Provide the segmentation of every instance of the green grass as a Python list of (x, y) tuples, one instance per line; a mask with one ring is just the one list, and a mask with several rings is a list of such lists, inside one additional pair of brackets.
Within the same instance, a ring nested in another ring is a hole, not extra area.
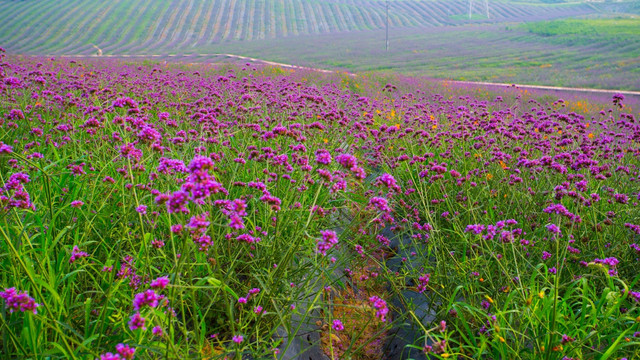
[(488, 18), (484, 15), (480, 14), (472, 14), (470, 18), (468, 15), (461, 14), (459, 15), (454, 15), (450, 16), (450, 19), (458, 21), (473, 20), (484, 20)]
[[(336, 68), (354, 72), (386, 70), (412, 75), (424, 75), (428, 77), (475, 81), (486, 81), (561, 86), (640, 90), (640, 79), (635, 71), (640, 65), (640, 36), (614, 37), (595, 35), (588, 39), (575, 35), (563, 35), (543, 36), (530, 32), (521, 25), (511, 24), (506, 27), (500, 24), (492, 25), (474, 25), (415, 30), (411, 29), (392, 30), (390, 34), (390, 51), (384, 52), (384, 31), (376, 31), (345, 34), (339, 38), (329, 35), (302, 36), (290, 39), (227, 43), (208, 48), (209, 50), (233, 53), (280, 62), (332, 69)], [(314, 44), (314, 52), (305, 50), (310, 43)]]
[(636, 17), (626, 18), (590, 19), (569, 19), (528, 23), (522, 26), (532, 33), (544, 36), (577, 35), (587, 37), (603, 38), (608, 39), (619, 36), (640, 36), (640, 18)]

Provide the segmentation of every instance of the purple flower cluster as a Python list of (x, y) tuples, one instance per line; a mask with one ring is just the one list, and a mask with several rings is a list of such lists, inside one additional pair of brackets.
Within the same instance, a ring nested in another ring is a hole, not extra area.
[(431, 274), (422, 274), (418, 279), (418, 292), (420, 293), (424, 293), (427, 289), (428, 284), (431, 276)]
[(381, 212), (385, 212), (386, 213), (391, 212), (391, 208), (389, 207), (388, 200), (384, 198), (380, 197), (371, 197), (369, 201), (369, 206), (376, 209)]
[(114, 354), (109, 352), (104, 354), (100, 355), (99, 360), (133, 360), (135, 357), (135, 353), (136, 349), (126, 344), (117, 344), (116, 347), (116, 353)]
[(316, 162), (319, 164), (325, 165), (329, 165), (331, 163), (332, 159), (331, 155), (329, 151), (325, 149), (320, 149), (315, 152), (316, 157)]
[(564, 205), (560, 204), (553, 204), (543, 209), (543, 212), (551, 214), (552, 213), (558, 214), (568, 218), (569, 219), (574, 222), (578, 223), (582, 222), (582, 221), (581, 217), (568, 211)]
[(7, 210), (14, 208), (35, 210), (35, 204), (32, 203), (29, 193), (25, 189), (24, 185), (30, 182), (30, 178), (28, 174), (22, 172), (18, 172), (11, 175), (6, 182), (4, 187), (0, 187), (0, 208)]
[(377, 186), (385, 186), (391, 192), (400, 193), (401, 189), (396, 180), (391, 174), (386, 173), (375, 179), (377, 180), (373, 183)]
[(336, 319), (334, 319), (332, 323), (332, 326), (333, 330), (338, 331), (342, 331), (344, 330), (344, 326), (342, 322), (340, 320)]
[(20, 292), (13, 288), (9, 288), (4, 291), (0, 292), (0, 297), (5, 300), (5, 308), (9, 309), (9, 312), (12, 313), (15, 311), (26, 312), (32, 312), (33, 314), (37, 314), (37, 309), (40, 305), (36, 303), (34, 299), (25, 292)]
[(77, 260), (81, 258), (85, 258), (89, 257), (89, 254), (86, 252), (80, 250), (78, 246), (74, 246), (72, 250), (71, 256), (69, 260), (69, 263), (73, 263)]
[(222, 213), (229, 218), (229, 228), (236, 230), (241, 230), (245, 228), (245, 225), (242, 217), (247, 216), (247, 211), (246, 213), (247, 206), (246, 202), (242, 199), (235, 199), (231, 201), (229, 200), (219, 200), (215, 201), (215, 205), (219, 206)]
[(512, 219), (497, 221), (495, 225), (473, 224), (467, 225), (465, 232), (477, 235), (482, 235), (483, 240), (492, 240), (497, 237), (504, 243), (511, 243), (518, 237), (524, 234), (524, 231), (520, 228), (511, 229), (511, 230), (505, 228), (519, 224), (516, 220)]
[[(157, 293), (156, 290), (163, 290), (169, 283), (168, 277), (158, 277), (150, 283), (150, 287), (152, 288), (136, 294), (133, 299), (132, 303), (135, 313), (130, 318), (128, 324), (131, 331), (139, 329), (146, 330), (146, 323), (147, 319), (142, 316), (141, 311), (147, 308), (151, 308), (164, 307), (168, 306), (169, 301), (165, 296)], [(158, 333), (158, 331), (154, 326), (154, 334)]]
[(207, 212), (202, 214), (191, 217), (191, 218), (187, 226), (191, 229), (190, 234), (193, 241), (198, 246), (200, 251), (205, 252), (213, 245), (213, 241), (211, 237), (207, 234), (207, 230), (211, 222), (208, 219), (209, 213)]
[(209, 171), (213, 169), (215, 163), (210, 158), (197, 155), (191, 162), (188, 168), (189, 176), (187, 180), (181, 187), (181, 189), (175, 192), (167, 198), (163, 196), (156, 198), (156, 202), (166, 202), (167, 210), (170, 213), (190, 213), (186, 207), (190, 200), (200, 205), (203, 204), (203, 200), (213, 194), (222, 193), (228, 196), (228, 192), (221, 183), (217, 182), (214, 177), (209, 174)]
[(382, 322), (386, 321), (386, 317), (388, 313), (389, 309), (388, 309), (386, 301), (381, 298), (377, 296), (373, 296), (369, 298), (369, 301), (376, 311), (376, 315)]
[(618, 274), (616, 267), (619, 263), (618, 259), (614, 257), (608, 257), (610, 258), (600, 259), (594, 259), (593, 263), (607, 265), (609, 269), (608, 272), (610, 276), (614, 276)]
[(338, 239), (337, 234), (333, 231), (329, 230), (321, 231), (322, 238), (318, 240), (317, 247), (317, 252), (325, 256), (332, 247), (338, 243)]
[(350, 170), (353, 174), (356, 179), (362, 179), (366, 178), (366, 173), (364, 169), (358, 166), (358, 161), (356, 157), (352, 155), (348, 154), (341, 154), (336, 157), (336, 161), (345, 168)]

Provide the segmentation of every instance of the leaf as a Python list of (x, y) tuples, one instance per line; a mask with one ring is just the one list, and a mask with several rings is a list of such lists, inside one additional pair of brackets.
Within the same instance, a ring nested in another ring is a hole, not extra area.
[(631, 330), (627, 330), (620, 334), (616, 340), (601, 357), (600, 360), (605, 360), (609, 358), (614, 353), (617, 348), (618, 345), (627, 334)]
[(95, 340), (99, 338), (100, 335), (98, 334), (94, 334), (84, 340), (82, 343), (82, 345), (88, 348), (91, 343)]
[(50, 248), (51, 248), (55, 247), (58, 243), (66, 234), (69, 230), (73, 228), (73, 226), (69, 225), (67, 225), (57, 234), (52, 244), (50, 244)]
[(46, 281), (40, 276), (37, 276), (33, 279), (36, 283), (44, 288), (50, 293), (57, 304), (59, 306), (61, 306), (63, 302), (60, 296), (56, 290)]
[(213, 277), (207, 277), (207, 282), (212, 286), (216, 288), (218, 288), (222, 287), (225, 291), (231, 295), (237, 300), (239, 299), (239, 296), (227, 285), (223, 283), (219, 280)]
[(359, 204), (363, 205), (367, 205), (368, 203), (367, 199), (363, 196), (362, 195), (348, 192), (346, 192), (345, 195), (348, 199)]

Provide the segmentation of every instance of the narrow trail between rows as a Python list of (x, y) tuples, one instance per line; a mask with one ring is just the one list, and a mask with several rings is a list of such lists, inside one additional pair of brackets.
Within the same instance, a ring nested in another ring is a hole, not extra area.
[[(248, 61), (274, 66), (291, 69), (306, 70), (324, 73), (340, 73), (355, 77), (357, 74), (344, 71), (330, 70), (318, 68), (295, 65), (271, 61), (250, 57), (232, 54), (222, 53), (213, 53), (207, 54), (203, 53), (189, 54), (108, 54), (102, 54), (99, 48), (100, 55), (94, 54), (83, 54), (47, 55), (48, 56), (54, 56), (74, 58), (169, 58), (177, 58), (202, 57), (206, 58), (215, 57), (223, 57)], [(498, 86), (511, 87), (516, 87), (521, 89), (544, 90), (567, 92), (576, 92), (606, 94), (614, 94), (618, 93), (626, 95), (640, 96), (640, 91), (603, 89), (562, 87), (539, 85), (515, 84), (486, 82), (468, 81), (437, 79), (433, 80), (462, 85)]]

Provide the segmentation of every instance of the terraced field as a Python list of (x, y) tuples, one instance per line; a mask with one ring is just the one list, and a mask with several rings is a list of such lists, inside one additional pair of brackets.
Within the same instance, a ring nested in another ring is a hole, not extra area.
[[(201, 46), (240, 40), (274, 39), (293, 36), (350, 32), (383, 28), (385, 23), (385, 1), (377, 0), (170, 0), (165, 1), (149, 0), (132, 1), (124, 0), (104, 1), (92, 0), (80, 2), (69, 0), (17, 1), (0, 0), (0, 44), (12, 53), (43, 54), (86, 54), (95, 52), (94, 43), (106, 54), (124, 54), (193, 52)], [(391, 27), (413, 28), (483, 22), (539, 20), (596, 13), (599, 8), (582, 2), (563, 5), (545, 5), (504, 1), (491, 1), (488, 19), (483, 3), (477, 0), (473, 10), (474, 16), (468, 20), (469, 5), (467, 0), (403, 0), (390, 2), (389, 21)]]

